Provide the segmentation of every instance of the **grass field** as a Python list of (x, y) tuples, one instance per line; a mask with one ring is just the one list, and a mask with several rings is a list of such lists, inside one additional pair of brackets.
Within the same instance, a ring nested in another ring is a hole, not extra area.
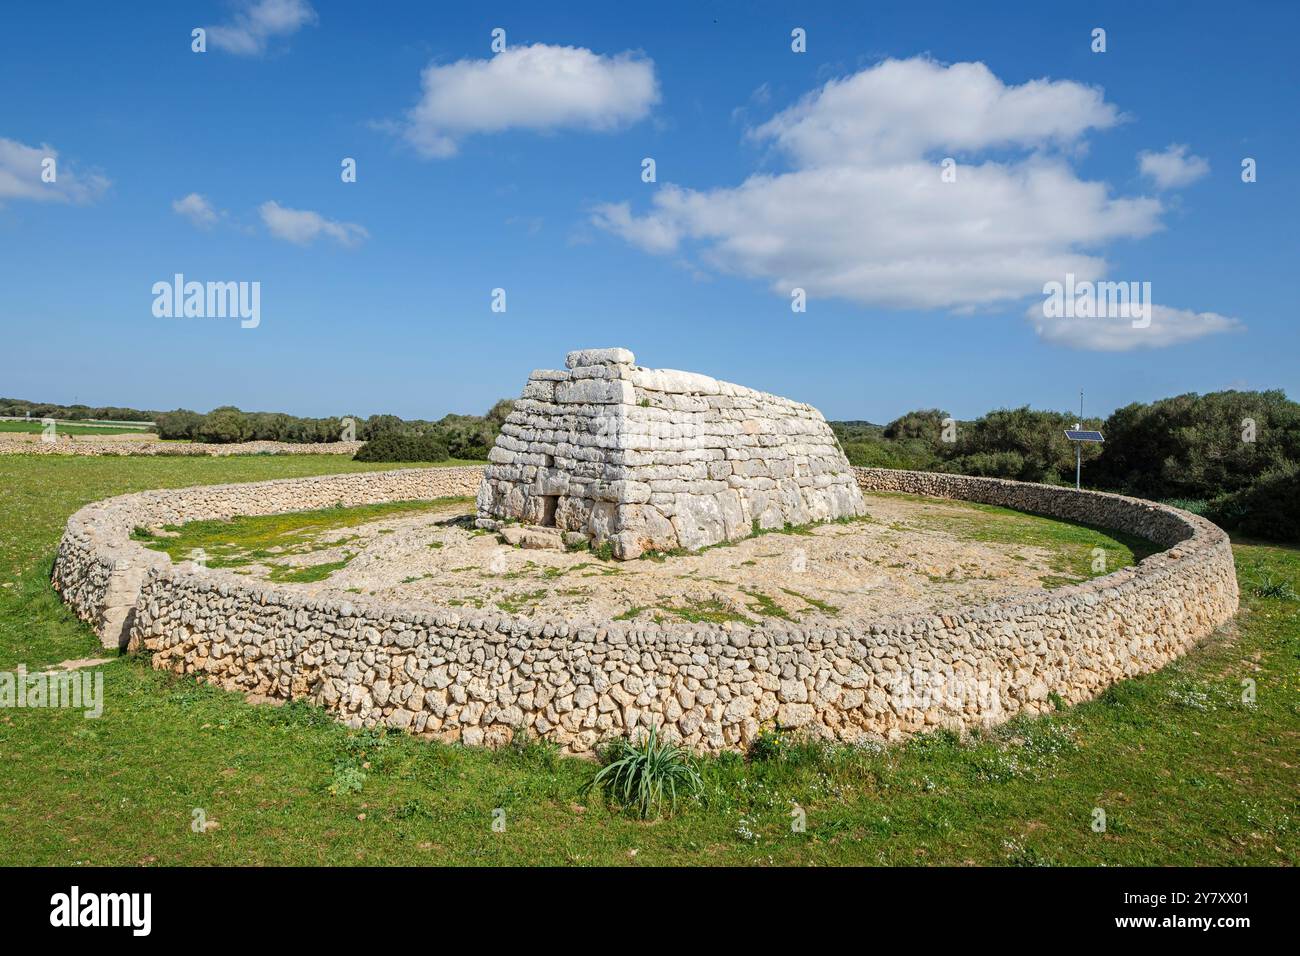
[[(155, 430), (144, 426), (116, 426), (58, 422), (56, 426), (56, 433), (72, 435), (119, 435), (137, 433), (155, 434)], [(40, 434), (43, 429), (42, 422), (38, 419), (17, 421), (0, 421), (0, 432)]]
[[(597, 769), (591, 762), (559, 757), (536, 741), (494, 752), (431, 744), (396, 734), (350, 731), (308, 705), (253, 706), (236, 696), (151, 670), (145, 661), (122, 657), (104, 666), (104, 716), (86, 720), (78, 710), (0, 710), (0, 864), (837, 864), (1294, 864), (1300, 856), (1296, 762), (1300, 747), (1300, 604), (1285, 597), (1255, 597), (1251, 587), (1300, 582), (1300, 550), (1240, 544), (1236, 549), (1244, 606), (1239, 621), (1159, 673), (1117, 685), (1095, 701), (966, 740), (941, 732), (886, 749), (793, 745), (766, 761), (735, 756), (701, 761), (705, 796), (662, 821), (640, 822), (581, 789)], [(329, 456), (151, 459), (0, 456), (0, 670), (99, 654), (98, 641), (58, 603), (48, 584), (53, 553), (67, 516), (87, 501), (146, 488), (362, 470), (367, 466)], [(1242, 680), (1254, 680), (1258, 699), (1242, 703)], [(806, 812), (806, 832), (792, 832), (791, 812)], [(1092, 831), (1095, 808), (1106, 811), (1106, 832)], [(198, 808), (210, 826), (192, 828)]]

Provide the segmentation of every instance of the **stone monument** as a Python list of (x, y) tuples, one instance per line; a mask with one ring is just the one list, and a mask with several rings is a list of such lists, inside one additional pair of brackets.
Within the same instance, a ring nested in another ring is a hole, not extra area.
[(570, 351), (563, 370), (534, 370), (494, 444), (477, 497), (477, 522), (480, 527), (511, 530), (512, 523), (552, 529), (569, 544), (609, 545), (615, 558), (630, 560), (649, 550), (696, 549), (771, 529), (864, 514), (863, 498), (850, 466), (822, 414), (811, 406), (691, 372), (640, 367), (626, 348)]

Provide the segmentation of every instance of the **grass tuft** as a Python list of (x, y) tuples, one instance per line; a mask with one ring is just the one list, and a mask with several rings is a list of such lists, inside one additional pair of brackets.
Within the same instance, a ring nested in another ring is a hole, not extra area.
[(607, 796), (643, 820), (660, 815), (666, 805), (669, 811), (675, 811), (679, 797), (698, 797), (703, 789), (702, 780), (689, 753), (682, 748), (660, 738), (657, 727), (653, 725), (638, 742), (626, 737), (618, 738), (609, 745), (603, 755), (605, 764), (590, 781), (589, 788), (601, 788)]

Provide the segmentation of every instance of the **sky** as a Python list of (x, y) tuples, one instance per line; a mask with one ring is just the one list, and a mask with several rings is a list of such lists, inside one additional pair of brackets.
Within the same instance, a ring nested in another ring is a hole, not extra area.
[[(485, 411), (497, 398), (517, 396), (530, 369), (561, 367), (569, 349), (625, 346), (646, 366), (694, 370), (817, 405), (828, 418), (886, 422), (910, 409), (937, 407), (965, 419), (998, 407), (1076, 408), (1082, 387), (1089, 416), (1170, 395), (1234, 388), (1300, 390), (1295, 294), (1300, 196), (1290, 164), (1299, 153), (1300, 6), (1292, 3), (859, 3), (448, 4), (254, 0), (120, 5), (46, 2), (0, 10), (0, 395), (42, 401), (204, 411), (221, 404), (306, 415), (394, 413), (411, 419)], [(230, 317), (158, 315), (156, 287), (181, 273), (187, 281), (258, 283), (257, 326)], [(1045, 289), (1068, 278), (1150, 289), (1143, 315), (1047, 316)]]

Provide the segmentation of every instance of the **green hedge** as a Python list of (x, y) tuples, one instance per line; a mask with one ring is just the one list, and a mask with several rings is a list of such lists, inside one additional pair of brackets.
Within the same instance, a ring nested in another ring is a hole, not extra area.
[(354, 456), (355, 460), (366, 462), (439, 462), (447, 460), (450, 456), (446, 444), (431, 436), (385, 432), (365, 443)]
[(1300, 541), (1300, 466), (1292, 463), (1268, 471), (1250, 486), (1214, 499), (1206, 507), (1206, 516), (1221, 526), (1253, 538), (1280, 541)]

